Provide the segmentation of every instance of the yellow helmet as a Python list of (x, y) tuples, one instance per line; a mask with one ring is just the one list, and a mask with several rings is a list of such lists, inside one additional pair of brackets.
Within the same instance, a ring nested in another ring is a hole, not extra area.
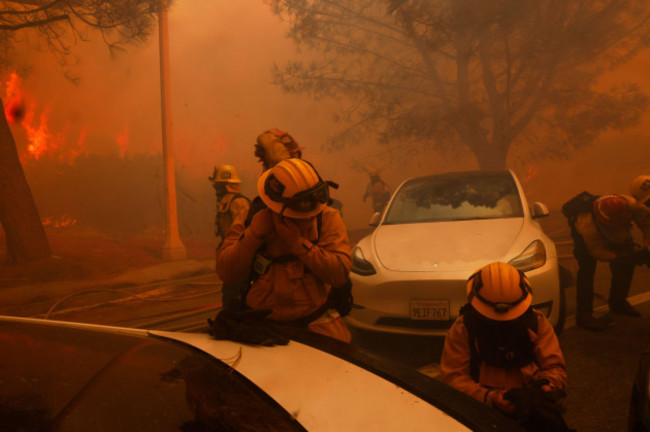
[(242, 183), (234, 166), (228, 165), (223, 165), (214, 168), (213, 175), (208, 179), (214, 182), (223, 183), (231, 183), (238, 184)]
[(320, 213), (328, 203), (330, 186), (336, 187), (335, 183), (323, 181), (310, 163), (301, 159), (291, 158), (280, 161), (272, 168), (264, 172), (260, 177), (257, 184), (259, 196), (269, 209), (276, 213), (299, 219), (308, 219)]
[(632, 181), (631, 189), (631, 193), (634, 198), (638, 201), (644, 203), (650, 198), (650, 175), (640, 175)]
[(468, 302), (482, 315), (490, 319), (498, 321), (508, 321), (518, 318), (526, 312), (532, 303), (532, 290), (525, 274), (513, 266), (502, 262), (495, 262), (483, 267), (468, 278), (467, 286)]

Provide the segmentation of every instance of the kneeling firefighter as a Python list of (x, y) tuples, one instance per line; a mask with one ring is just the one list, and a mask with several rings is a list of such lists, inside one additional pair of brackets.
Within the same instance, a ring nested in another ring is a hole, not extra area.
[(249, 283), (242, 288), (241, 307), (239, 311), (225, 310), (217, 316), (216, 323), (211, 321), (212, 334), (216, 337), (234, 338), (224, 333), (233, 330), (231, 324), (219, 325), (230, 314), (241, 316), (240, 311), (250, 316), (263, 316), (265, 322), (307, 326), (309, 330), (347, 342), (352, 338), (332, 298), (349, 286), (349, 274), (352, 263), (346, 230), (338, 211), (327, 206), (330, 186), (337, 185), (322, 180), (312, 165), (302, 159), (290, 158), (281, 161), (261, 175), (258, 181), (258, 193), (266, 208), (250, 212), (246, 221), (235, 221), (217, 253), (216, 269), (219, 276), (225, 283), (234, 282), (250, 274)]
[(515, 419), (527, 431), (568, 431), (558, 399), (564, 396), (566, 381), (566, 364), (555, 332), (547, 318), (539, 311), (532, 308), (532, 290), (525, 275), (510, 264), (496, 262), (483, 267), (469, 278), (467, 285), (468, 300), (446, 337), (441, 359), (441, 381)]

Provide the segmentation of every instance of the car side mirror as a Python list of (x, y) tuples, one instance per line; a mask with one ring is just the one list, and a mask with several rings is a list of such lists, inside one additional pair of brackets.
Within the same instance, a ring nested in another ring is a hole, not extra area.
[(381, 213), (379, 212), (375, 212), (372, 216), (369, 223), (370, 226), (378, 226), (381, 218)]
[(534, 202), (533, 207), (532, 218), (535, 219), (545, 217), (547, 217), (550, 213), (546, 205), (540, 202)]

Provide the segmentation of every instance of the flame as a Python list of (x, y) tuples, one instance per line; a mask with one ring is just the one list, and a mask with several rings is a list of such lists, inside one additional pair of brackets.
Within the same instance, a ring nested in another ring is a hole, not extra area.
[(57, 218), (51, 217), (46, 217), (42, 222), (43, 226), (51, 226), (55, 228), (61, 228), (65, 227), (74, 226), (77, 222), (77, 220), (65, 214)]
[(7, 83), (6, 81), (5, 104), (5, 115), (9, 123), (20, 123), (23, 119), (25, 115), (25, 108), (22, 93), (20, 89), (20, 77), (13, 71), (9, 76)]
[(49, 130), (48, 123), (50, 108), (48, 107), (40, 114), (38, 123), (34, 119), (34, 109), (29, 109), (21, 125), (26, 129), (29, 142), (27, 149), (30, 154), (36, 159), (38, 159), (47, 153), (53, 153), (57, 148), (62, 140), (62, 135), (58, 133), (55, 137)]
[[(25, 130), (27, 139), (26, 151), (19, 156), (23, 163), (29, 158), (37, 159), (47, 156), (56, 156), (60, 159), (72, 162), (78, 155), (85, 152), (84, 148), (78, 146), (78, 150), (71, 150), (68, 155), (61, 151), (66, 139), (66, 135), (69, 124), (60, 132), (53, 133), (49, 128), (51, 106), (46, 106), (39, 110), (35, 102), (27, 103), (28, 97), (22, 89), (22, 81), (19, 75), (15, 72), (10, 73), (5, 85), (5, 115), (9, 123), (19, 125)], [(83, 131), (79, 141), (83, 144), (87, 131)]]
[(119, 148), (120, 154), (123, 158), (129, 146), (129, 127), (125, 126), (123, 130), (116, 136), (116, 140)]

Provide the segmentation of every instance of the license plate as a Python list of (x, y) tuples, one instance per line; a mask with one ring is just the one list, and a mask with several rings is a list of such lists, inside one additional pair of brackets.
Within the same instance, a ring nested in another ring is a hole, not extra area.
[(449, 301), (443, 300), (410, 300), (410, 317), (414, 320), (435, 320), (440, 321), (445, 320), (449, 320)]

